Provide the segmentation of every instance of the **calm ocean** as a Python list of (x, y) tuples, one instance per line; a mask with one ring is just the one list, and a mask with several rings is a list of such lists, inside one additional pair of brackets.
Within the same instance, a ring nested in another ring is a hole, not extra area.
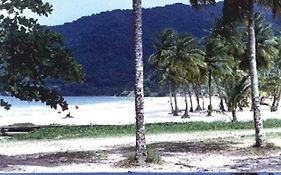
[[(93, 104), (112, 103), (117, 103), (115, 102), (122, 103), (130, 103), (134, 102), (134, 97), (124, 97), (106, 96), (67, 96), (65, 98), (69, 105), (84, 105)], [(31, 102), (21, 101), (18, 99), (6, 96), (0, 96), (0, 99), (3, 99), (11, 104), (12, 104), (13, 107), (20, 107), (39, 106), (45, 106), (45, 104), (40, 102)]]

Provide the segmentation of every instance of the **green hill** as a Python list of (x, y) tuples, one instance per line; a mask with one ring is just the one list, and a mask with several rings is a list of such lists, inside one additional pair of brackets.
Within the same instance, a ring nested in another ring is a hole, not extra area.
[[(56, 87), (65, 95), (115, 95), (120, 94), (125, 90), (129, 91), (133, 89), (134, 79), (134, 69), (132, 47), (132, 10), (115, 10), (108, 12), (104, 12), (90, 16), (83, 17), (73, 22), (58, 26), (53, 26), (52, 28), (63, 35), (65, 40), (65, 44), (70, 48), (78, 63), (83, 64), (86, 79), (84, 85), (60, 85)], [(208, 31), (212, 26), (214, 19), (220, 16), (222, 9), (222, 3), (218, 3), (214, 6), (210, 6), (202, 10), (196, 10), (187, 5), (177, 4), (143, 10), (143, 32), (145, 79), (147, 79), (149, 74), (152, 70), (147, 61), (148, 57), (153, 53), (153, 37), (155, 33), (167, 28), (172, 28), (180, 32), (189, 33), (199, 38), (208, 35)], [(159, 87), (153, 82), (149, 82), (145, 85), (150, 86), (152, 91)], [(268, 12), (267, 19), (272, 19)]]

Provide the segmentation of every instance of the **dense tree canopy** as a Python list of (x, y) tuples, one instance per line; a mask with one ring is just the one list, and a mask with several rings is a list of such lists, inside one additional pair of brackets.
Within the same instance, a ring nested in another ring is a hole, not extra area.
[[(63, 97), (59, 95), (53, 90), (49, 82), (53, 81), (74, 82), (81, 82), (83, 78), (81, 65), (76, 64), (72, 56), (67, 48), (63, 46), (63, 42), (61, 36), (45, 27), (39, 25), (36, 20), (21, 15), (24, 10), (29, 10), (39, 15), (49, 15), (52, 10), (50, 4), (44, 3), (40, 0), (17, 0), (13, 1), (1, 0), (0, 9), (8, 13), (0, 16), (0, 72), (0, 93), (28, 101), (40, 101), (45, 103), (56, 109), (59, 104), (63, 110), (67, 109), (67, 104)], [(5, 106), (6, 109), (9, 109), (10, 105), (2, 100), (0, 106)]]

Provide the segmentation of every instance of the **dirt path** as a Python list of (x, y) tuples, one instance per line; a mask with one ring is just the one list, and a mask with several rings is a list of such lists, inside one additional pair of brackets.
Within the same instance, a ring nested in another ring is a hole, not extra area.
[[(161, 155), (162, 159), (161, 164), (151, 164), (144, 167), (127, 167), (122, 161), (133, 155), (134, 151), (135, 137), (131, 136), (112, 138), (89, 138), (58, 140), (30, 141), (23, 141), (11, 142), (1, 141), (0, 148), (0, 172), (92, 172), (102, 172), (106, 171), (113, 172), (142, 171), (167, 171), (171, 172), (202, 171), (263, 171), (267, 170), (277, 171), (281, 171), (281, 160), (279, 157), (281, 149), (273, 147), (268, 150), (257, 151), (252, 148), (248, 148), (254, 143), (254, 139), (249, 136), (254, 135), (254, 130), (235, 130), (233, 131), (213, 131), (195, 132), (179, 134), (170, 134), (148, 135), (147, 138), (148, 147), (154, 150), (156, 153)], [(266, 132), (274, 132), (281, 133), (281, 128), (275, 129), (266, 129)], [(281, 146), (281, 140), (277, 139), (270, 139), (277, 145)]]

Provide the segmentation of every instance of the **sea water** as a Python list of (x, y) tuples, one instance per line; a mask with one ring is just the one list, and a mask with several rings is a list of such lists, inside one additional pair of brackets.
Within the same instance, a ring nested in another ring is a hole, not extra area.
[[(6, 125), (16, 123), (31, 123), (44, 125), (57, 123), (58, 124), (98, 124), (123, 123), (134, 122), (125, 118), (129, 114), (134, 120), (134, 98), (132, 97), (99, 96), (69, 96), (65, 97), (65, 99), (69, 105), (69, 109), (67, 111), (63, 111), (59, 106), (56, 110), (52, 109), (44, 103), (40, 102), (30, 102), (22, 101), (13, 97), (4, 96), (0, 96), (0, 99), (6, 101), (12, 105), (10, 110), (6, 110), (2, 107), (0, 107), (0, 125)], [(66, 118), (68, 114), (72, 117)]]
[[(134, 101), (134, 97), (126, 97), (106, 96), (66, 96), (65, 99), (69, 105), (76, 105), (78, 106), (83, 105), (100, 104), (109, 103), (107, 104), (114, 103), (123, 103), (121, 104), (128, 103), (133, 103)], [(21, 108), (36, 107), (45, 106), (45, 104), (41, 102), (37, 102), (33, 101), (33, 102), (22, 101), (16, 98), (7, 96), (0, 96), (0, 99), (2, 99), (12, 105), (12, 109), (13, 107), (17, 108)]]
[[(66, 111), (62, 111), (60, 107), (56, 110), (50, 108), (43, 103), (37, 102), (26, 102), (15, 98), (4, 96), (0, 96), (4, 100), (12, 104), (11, 109), (7, 111), (3, 108), (0, 108), (0, 125), (7, 125), (15, 123), (31, 123), (39, 125), (58, 124), (73, 124), (77, 125), (98, 124), (104, 125), (107, 124), (130, 124), (135, 122), (135, 110), (134, 97), (97, 96), (93, 96), (65, 97), (69, 105), (69, 109)], [(150, 123), (159, 122), (182, 122), (187, 120), (185, 119), (181, 119), (181, 116), (175, 117), (171, 117), (171, 110), (169, 101), (169, 97), (145, 97), (144, 102), (144, 107), (145, 121)], [(198, 121), (202, 120), (202, 114), (198, 113), (193, 113), (189, 121)], [(178, 104), (180, 109), (185, 109), (184, 98), (180, 97), (178, 99)], [(217, 120), (218, 118), (224, 120), (229, 118), (225, 116), (221, 115), (215, 119)], [(206, 119), (204, 116), (204, 121), (210, 121), (215, 120), (212, 118)], [(70, 115), (72, 117), (66, 117)]]
[[(31, 123), (43, 125), (58, 123), (56, 124), (75, 124), (79, 125), (92, 124), (127, 124), (135, 122), (135, 110), (134, 97), (97, 96), (93, 96), (65, 97), (65, 98), (69, 105), (69, 110), (63, 112), (60, 107), (56, 110), (52, 109), (41, 102), (27, 102), (14, 98), (6, 96), (0, 96), (3, 99), (12, 105), (11, 109), (7, 111), (3, 108), (0, 108), (0, 125), (6, 125), (16, 123)], [(157, 121), (162, 122), (169, 120), (171, 120), (170, 115), (169, 97), (145, 97), (144, 110), (147, 122), (153, 122)], [(69, 113), (74, 118), (65, 118)], [(176, 118), (171, 118), (174, 120), (180, 120), (180, 117)]]

